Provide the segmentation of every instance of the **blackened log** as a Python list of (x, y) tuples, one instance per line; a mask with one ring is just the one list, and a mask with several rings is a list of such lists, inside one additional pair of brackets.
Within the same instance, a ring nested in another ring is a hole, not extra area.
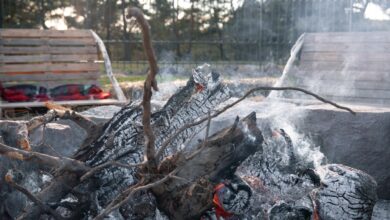
[[(370, 219), (377, 198), (376, 191), (377, 186), (375, 180), (367, 174), (359, 170), (339, 164), (328, 164), (320, 165), (320, 161), (325, 164), (325, 159), (318, 161), (318, 149), (311, 149), (310, 158), (304, 158), (300, 155), (294, 153), (301, 139), (297, 139), (295, 143), (297, 146), (292, 145), (292, 141), (284, 131), (273, 133), (272, 137), (266, 137), (267, 144), (263, 144), (263, 152), (257, 152), (242, 163), (239, 169), (238, 175), (242, 176), (251, 186), (254, 191), (253, 201), (245, 217), (257, 216), (256, 220), (265, 216), (270, 219), (328, 219), (332, 220), (341, 219)], [(305, 147), (301, 142), (300, 147)]]
[[(195, 70), (192, 77), (188, 82), (186, 86), (182, 88), (170, 98), (165, 106), (159, 111), (152, 115), (152, 126), (156, 136), (156, 147), (159, 148), (162, 143), (178, 129), (188, 123), (194, 122), (197, 119), (205, 116), (217, 106), (229, 97), (229, 92), (226, 86), (222, 84), (218, 74), (210, 71), (208, 66), (204, 66)], [(93, 142), (89, 145), (82, 148), (75, 154), (74, 158), (85, 162), (88, 166), (92, 167), (100, 165), (110, 161), (117, 161), (122, 163), (133, 164), (142, 162), (143, 158), (143, 147), (144, 145), (141, 120), (142, 116), (142, 110), (140, 106), (134, 103), (124, 107), (105, 125), (100, 136)], [(80, 184), (77, 180), (80, 176), (73, 178), (67, 178), (60, 174), (54, 179), (51, 186), (39, 193), (38, 197), (44, 202), (58, 203), (73, 188), (79, 191), (84, 191), (88, 192), (96, 197), (100, 207), (104, 207), (113, 199), (130, 186), (134, 184), (139, 180), (136, 174), (138, 169), (130, 169), (118, 167), (109, 167), (95, 174), (94, 177)], [(166, 150), (165, 155), (170, 155), (177, 151), (180, 147), (193, 132), (197, 132), (204, 125), (200, 125), (186, 130), (173, 139), (170, 146)], [(36, 207), (27, 207), (25, 213), (18, 219), (23, 219), (38, 218), (40, 214)], [(61, 186), (61, 184), (67, 185), (68, 187)], [(61, 189), (57, 189), (60, 185)], [(198, 89), (200, 86), (202, 90)]]
[(376, 193), (377, 185), (374, 179), (367, 174), (359, 170), (340, 164), (330, 164), (319, 167), (315, 170), (320, 173), (321, 179), (324, 184), (324, 186), (318, 189), (313, 196), (319, 210), (317, 211), (322, 219), (328, 219), (332, 220), (341, 219), (357, 219), (370, 220), (374, 206), (378, 199)]

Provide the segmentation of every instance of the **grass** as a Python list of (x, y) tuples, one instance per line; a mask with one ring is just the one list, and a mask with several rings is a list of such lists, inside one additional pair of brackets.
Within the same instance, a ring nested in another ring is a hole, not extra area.
[[(147, 75), (117, 75), (119, 76), (115, 76), (115, 77), (119, 83), (127, 83), (138, 82), (142, 82), (145, 80), (146, 76)], [(159, 75), (157, 75), (157, 79), (158, 83), (167, 82), (178, 80), (186, 80), (189, 78), (184, 76), (165, 75), (162, 77)], [(105, 90), (109, 90), (111, 87), (112, 86), (108, 76), (102, 76), (99, 80), (101, 87)]]
[[(112, 66), (114, 74), (119, 83), (128, 83), (144, 81), (146, 77), (146, 75), (148, 68), (148, 61), (135, 61), (133, 62), (112, 62)], [(173, 63), (165, 62), (159, 62), (159, 67), (163, 75), (158, 74), (157, 79), (159, 83), (172, 81), (177, 80), (187, 80), (191, 74), (191, 69), (202, 63), (186, 62), (182, 61), (182, 62)], [(215, 68), (220, 68), (226, 65), (243, 65), (247, 64), (256, 65), (260, 64), (252, 62), (222, 61), (217, 62), (211, 62), (211, 65)], [(100, 79), (100, 85), (105, 89), (110, 89), (111, 83), (107, 76), (102, 76)], [(224, 79), (227, 80), (231, 79), (236, 80), (237, 76), (224, 75)], [(101, 66), (102, 73), (105, 72), (103, 63)], [(176, 73), (179, 72), (188, 75), (180, 75)]]
[[(115, 77), (119, 83), (126, 82), (133, 82), (144, 81), (146, 77), (147, 76), (139, 75), (131, 75), (127, 76), (117, 76)], [(101, 85), (104, 85), (111, 84), (110, 80), (109, 80), (108, 76), (102, 76), (99, 81), (100, 81)]]

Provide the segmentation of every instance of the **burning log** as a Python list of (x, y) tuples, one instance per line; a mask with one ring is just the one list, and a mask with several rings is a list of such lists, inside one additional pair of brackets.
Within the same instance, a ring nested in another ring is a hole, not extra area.
[(256, 115), (252, 113), (241, 121), (237, 120), (231, 127), (224, 129), (210, 137), (207, 141), (206, 145), (200, 144), (189, 160), (185, 155), (179, 154), (175, 159), (175, 165), (179, 170), (176, 175), (179, 178), (173, 179), (166, 183), (166, 186), (162, 186), (152, 189), (155, 195), (160, 199), (158, 204), (160, 208), (168, 213), (172, 213), (171, 219), (194, 219), (199, 218), (202, 213), (211, 208), (211, 198), (213, 187), (223, 180), (232, 178), (238, 165), (250, 155), (257, 151), (261, 150), (261, 146), (263, 139), (262, 135), (256, 124)]

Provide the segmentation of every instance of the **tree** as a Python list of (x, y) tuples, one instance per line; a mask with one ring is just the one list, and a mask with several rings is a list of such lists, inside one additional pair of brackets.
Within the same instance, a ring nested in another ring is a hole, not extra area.
[(52, 1), (46, 0), (22, 1), (23, 0), (2, 0), (1, 5), (2, 11), (1, 16), (3, 20), (2, 22), (3, 28), (42, 28), (47, 29), (45, 21), (49, 19), (56, 18), (57, 15), (52, 15), (50, 12), (56, 9), (65, 7), (71, 4), (68, 0), (64, 1), (56, 0)]
[(211, 17), (209, 21), (209, 25), (210, 25), (207, 31), (209, 35), (217, 35), (216, 39), (217, 38), (220, 42), (218, 45), (220, 59), (225, 60), (226, 58), (223, 41), (224, 39), (224, 30), (223, 28), (227, 20), (228, 21), (230, 17), (230, 12), (227, 7), (228, 6), (230, 2), (229, 1), (219, 0), (215, 0), (217, 1), (212, 1), (212, 3), (210, 7), (210, 13)]
[(0, 28), (3, 28), (4, 18), (4, 1), (2, 0), (0, 2)]
[(130, 41), (130, 31), (127, 29), (129, 28), (127, 24), (126, 17), (126, 8), (127, 8), (131, 6), (136, 7), (140, 7), (140, 2), (139, 4), (138, 0), (132, 0), (128, 2), (125, 1), (127, 0), (121, 0), (121, 6), (120, 4), (121, 12), (121, 16), (123, 24), (122, 26), (122, 30), (123, 40), (125, 41), (124, 46), (124, 53), (123, 60), (128, 61), (131, 59), (131, 45), (129, 41)]

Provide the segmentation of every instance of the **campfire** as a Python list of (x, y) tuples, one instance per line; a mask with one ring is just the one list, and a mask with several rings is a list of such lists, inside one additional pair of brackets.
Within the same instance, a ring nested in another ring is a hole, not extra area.
[[(303, 89), (286, 87), (260, 87), (249, 90), (243, 97), (226, 104), (231, 95), (220, 74), (213, 71), (208, 64), (195, 68), (186, 85), (173, 94), (161, 109), (151, 113), (152, 90), (159, 90), (155, 78), (157, 71), (156, 61), (150, 44), (149, 31), (139, 10), (130, 8), (130, 14), (136, 17), (141, 24), (144, 35), (144, 45), (150, 61), (151, 68), (144, 85), (143, 101), (128, 104), (115, 113), (111, 119), (103, 123), (97, 123), (81, 113), (50, 103), (46, 104), (50, 111), (29, 121), (0, 121), (2, 169), (5, 178), (1, 188), (3, 196), (1, 214), (10, 218), (25, 219), (53, 218), (58, 219), (151, 219), (211, 219), (215, 218), (236, 219), (370, 219), (377, 199), (375, 180), (367, 174), (359, 170), (339, 164), (328, 164), (325, 157), (318, 148), (291, 127), (275, 127), (271, 124), (262, 123), (255, 112), (235, 118), (233, 123), (215, 132), (210, 132), (210, 125), (214, 119), (256, 91), (265, 90), (293, 90), (313, 96), (319, 100), (354, 114), (351, 109), (339, 105)], [(70, 155), (59, 155), (37, 152), (29, 135), (36, 129), (43, 128), (57, 119), (74, 121), (72, 126), (81, 128), (87, 133), (83, 143)], [(195, 146), (189, 147), (189, 142), (202, 130), (205, 134)], [(22, 205), (10, 207), (15, 202)], [(14, 191), (22, 192), (24, 197)]]

